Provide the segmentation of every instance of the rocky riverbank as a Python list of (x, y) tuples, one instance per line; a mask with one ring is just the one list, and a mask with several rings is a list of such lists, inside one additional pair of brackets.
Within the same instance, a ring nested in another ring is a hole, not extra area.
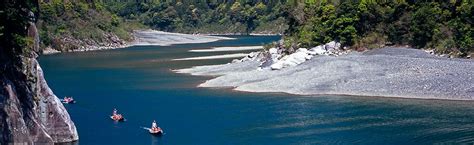
[(212, 42), (220, 40), (231, 39), (233, 38), (206, 35), (190, 34), (175, 33), (159, 31), (151, 30), (136, 30), (138, 31), (134, 31), (135, 40), (129, 44), (132, 45), (152, 45), (165, 46), (177, 44), (182, 44), (203, 43)]
[(50, 47), (43, 49), (43, 54), (51, 54), (65, 52), (70, 52), (91, 51), (112, 49), (123, 48), (131, 46), (140, 45), (153, 45), (164, 46), (176, 44), (195, 43), (204, 43), (216, 41), (226, 39), (232, 39), (227, 37), (212, 36), (206, 35), (196, 35), (176, 33), (167, 32), (152, 30), (137, 30), (132, 33), (133, 37), (133, 41), (126, 41), (119, 38), (113, 34), (108, 34), (104, 35), (107, 36), (104, 41), (100, 43), (96, 41), (92, 40), (80, 40), (69, 37), (64, 37), (59, 44), (63, 44), (58, 48), (65, 48), (59, 50), (53, 49)]
[(42, 54), (51, 54), (63, 52), (71, 52), (86, 51), (103, 50), (110, 49), (123, 48), (129, 46), (128, 42), (119, 38), (118, 36), (112, 33), (105, 33), (100, 41), (99, 40), (87, 39), (78, 39), (68, 35), (64, 35), (61, 39), (57, 39), (54, 44), (54, 49), (50, 46), (44, 48)]
[[(356, 52), (333, 50), (323, 45), (309, 49), (299, 49), (293, 54), (281, 56), (278, 49), (271, 49), (266, 52), (256, 52), (240, 60), (236, 60), (228, 64), (208, 66), (198, 66), (191, 68), (175, 70), (179, 73), (187, 73), (195, 75), (216, 76), (216, 78), (207, 81), (199, 85), (199, 87), (231, 87), (238, 91), (261, 92), (280, 92), (303, 95), (341, 95), (374, 96), (431, 99), (468, 100), (474, 100), (474, 62), (469, 59), (446, 58), (438, 57), (417, 49), (388, 47), (364, 52)], [(336, 42), (328, 46), (337, 46)]]

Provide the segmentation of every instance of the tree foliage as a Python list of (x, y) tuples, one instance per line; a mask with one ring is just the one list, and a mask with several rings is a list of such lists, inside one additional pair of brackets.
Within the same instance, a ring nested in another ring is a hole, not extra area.
[(444, 53), (456, 53), (463, 55), (474, 52), (473, 19), (473, 2), (466, 0), (458, 0), (438, 2), (412, 1), (384, 1), (362, 0), (358, 1), (346, 0), (335, 1), (315, 0), (308, 1), (298, 1), (293, 4), (294, 9), (288, 9), (290, 28), (287, 35), (294, 38), (302, 46), (308, 47), (328, 42), (334, 40), (341, 42), (344, 46), (361, 47), (373, 46), (374, 42), (379, 46), (391, 44), (400, 45), (410, 45), (416, 48), (433, 48), (439, 52)]
[[(259, 27), (266, 27), (264, 26), (283, 17), (283, 7), (284, 3), (277, 0), (240, 0), (232, 1), (210, 0), (208, 1), (162, 1), (118, 2), (106, 2), (104, 3), (110, 11), (117, 14), (125, 19), (138, 20), (153, 28), (166, 31), (173, 31), (189, 33), (250, 33)], [(271, 31), (282, 31), (283, 27), (281, 30), (268, 30)], [(285, 26), (286, 23), (280, 24)]]
[[(102, 3), (91, 1), (75, 1), (75, 2), (59, 0), (52, 0), (50, 1), (40, 3), (40, 20), (38, 24), (42, 47), (46, 47), (50, 46), (55, 49), (65, 51), (79, 47), (80, 46), (65, 45), (62, 39), (74, 39), (82, 41), (93, 41), (101, 43), (113, 33), (123, 40), (129, 40), (132, 38), (129, 34), (135, 27), (134, 22), (126, 22), (119, 16), (108, 11)], [(74, 40), (65, 40), (69, 42)], [(93, 42), (86, 42), (89, 43)]]
[(0, 61), (6, 61), (15, 54), (23, 55), (24, 54), (30, 54), (26, 52), (30, 52), (32, 48), (28, 45), (32, 38), (28, 38), (27, 35), (29, 23), (31, 21), (36, 21), (35, 16), (38, 12), (37, 5), (36, 1), (30, 0), (24, 0), (20, 1), (14, 0), (4, 0), (0, 6)]
[[(335, 40), (340, 42), (345, 46), (356, 48), (376, 48), (385, 45), (408, 45), (418, 48), (432, 48), (441, 53), (456, 53), (460, 55), (465, 55), (474, 51), (473, 2), (469, 0), (429, 1), (398, 0), (392, 1), (358, 0), (205, 0), (110, 0), (82, 0), (71, 2), (63, 2), (63, 0), (53, 0), (49, 4), (41, 4), (45, 31), (40, 34), (47, 35), (43, 43), (53, 42), (55, 38), (50, 35), (59, 36), (65, 34), (69, 34), (82, 38), (88, 38), (99, 39), (100, 33), (107, 32), (124, 33), (125, 22), (138, 22), (154, 29), (169, 31), (188, 33), (249, 33), (253, 32), (280, 33), (284, 31), (287, 38), (302, 47), (309, 47)], [(84, 32), (86, 28), (93, 31)]]

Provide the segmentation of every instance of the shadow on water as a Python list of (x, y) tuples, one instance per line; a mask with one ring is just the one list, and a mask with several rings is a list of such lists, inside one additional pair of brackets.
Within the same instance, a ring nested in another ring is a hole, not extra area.
[[(187, 50), (198, 48), (207, 48), (219, 46), (251, 46), (278, 40), (278, 37), (263, 37), (247, 36), (236, 39), (210, 43), (167, 46), (160, 47), (150, 46), (133, 47), (124, 49), (92, 52), (70, 53), (42, 56), (40, 61), (50, 86), (58, 96), (73, 96), (79, 103), (65, 105), (74, 121), (80, 135), (80, 140), (72, 144), (202, 144), (210, 145), (225, 144), (422, 144), (445, 143), (474, 143), (474, 101), (464, 101), (422, 100), (373, 97), (335, 96), (299, 96), (277, 93), (255, 93), (241, 92), (218, 88), (196, 88), (195, 86), (209, 78), (174, 73), (169, 70), (201, 65), (228, 63), (231, 59), (186, 61), (170, 61), (171, 59), (209, 55), (219, 55), (227, 52), (193, 53)], [(148, 127), (154, 119), (166, 133), (163, 137), (151, 135), (140, 126)], [(108, 117), (114, 107), (127, 118), (126, 122), (113, 123)]]

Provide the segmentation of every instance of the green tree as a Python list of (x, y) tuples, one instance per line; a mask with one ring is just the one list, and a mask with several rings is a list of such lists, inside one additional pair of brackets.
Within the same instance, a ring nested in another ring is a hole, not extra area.
[(416, 10), (411, 18), (411, 27), (408, 29), (413, 33), (410, 38), (410, 43), (414, 46), (418, 48), (423, 48), (431, 40), (434, 33), (434, 30), (439, 28), (439, 20), (441, 12), (441, 8), (440, 10), (438, 3), (423, 3), (420, 8)]

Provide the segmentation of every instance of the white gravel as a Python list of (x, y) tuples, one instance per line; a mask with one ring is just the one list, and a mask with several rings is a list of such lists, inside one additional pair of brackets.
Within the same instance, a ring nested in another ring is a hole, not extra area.
[(207, 56), (193, 57), (185, 58), (173, 59), (174, 61), (189, 60), (202, 60), (215, 59), (232, 58), (238, 58), (243, 57), (248, 55), (249, 54), (241, 53), (237, 53), (235, 54), (231, 54), (217, 55)]
[(232, 39), (234, 38), (224, 37), (215, 36), (203, 35), (193, 35), (189, 34), (173, 33), (160, 31), (150, 30), (138, 30), (134, 32), (136, 39), (131, 45), (153, 45), (166, 46), (176, 44), (202, 43), (212, 42), (220, 40), (228, 39)]
[(383, 48), (362, 53), (353, 52), (349, 54), (336, 57), (332, 56), (317, 56), (297, 66), (281, 69), (283, 70), (257, 69), (260, 62), (250, 61), (220, 65), (208, 66), (199, 66), (187, 69), (175, 70), (179, 73), (189, 73), (195, 75), (201, 75), (218, 76), (199, 85), (201, 87), (233, 87), (237, 90), (241, 91), (258, 92), (282, 92), (294, 94), (309, 95), (322, 95), (326, 94), (343, 95), (372, 96), (432, 99), (467, 100), (474, 100), (474, 61), (467, 59), (456, 59), (442, 58), (431, 55), (421, 50), (401, 48)]
[(189, 52), (217, 52), (232, 51), (236, 51), (253, 50), (262, 50), (263, 48), (263, 46), (240, 46), (238, 47), (216, 47), (209, 49), (197, 49), (189, 50)]

